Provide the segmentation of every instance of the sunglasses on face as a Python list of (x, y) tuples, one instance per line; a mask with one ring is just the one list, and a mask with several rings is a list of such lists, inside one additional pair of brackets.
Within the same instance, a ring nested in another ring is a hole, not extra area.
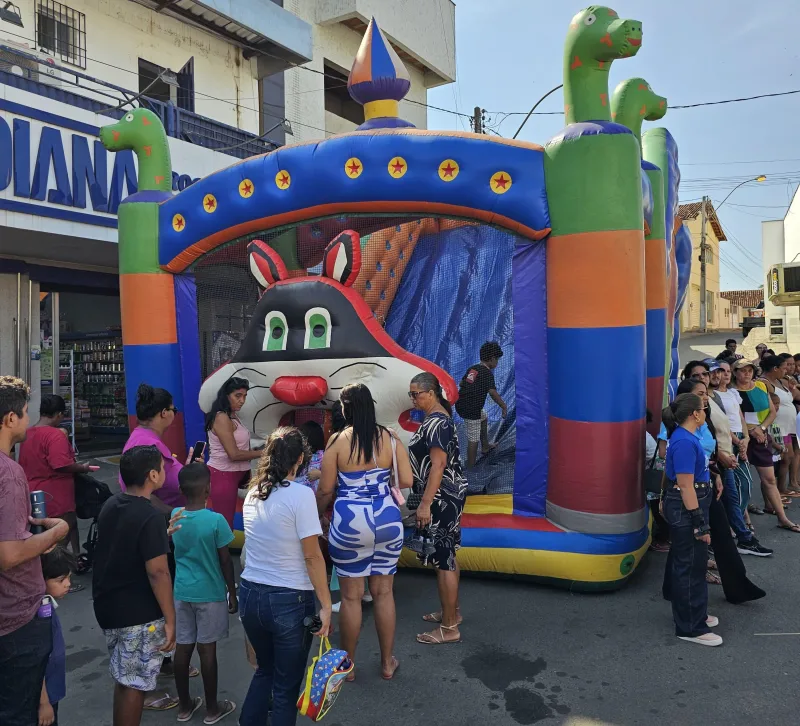
[(176, 414), (178, 413), (178, 408), (174, 406), (172, 406), (164, 410), (169, 411), (170, 411)]
[(408, 393), (408, 397), (413, 400), (416, 400), (418, 396), (422, 393), (424, 393), (421, 391), (409, 391)]

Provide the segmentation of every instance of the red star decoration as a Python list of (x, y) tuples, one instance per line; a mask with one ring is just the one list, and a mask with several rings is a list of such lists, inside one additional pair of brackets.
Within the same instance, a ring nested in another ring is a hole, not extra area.
[(206, 202), (206, 207), (209, 211), (210, 210), (214, 209), (216, 205), (216, 201), (212, 198), (208, 198)]
[(284, 187), (288, 186), (290, 180), (288, 176), (285, 174), (279, 179), (279, 183)]
[(454, 167), (448, 162), (447, 166), (442, 168), (442, 171), (445, 177), (446, 176), (452, 177), (454, 172), (456, 171), (456, 168)]
[(502, 173), (499, 177), (494, 180), (497, 188), (505, 189), (509, 181)]
[(359, 171), (361, 167), (360, 165), (355, 162), (353, 162), (347, 167), (350, 174), (352, 175), (356, 175)]
[(183, 228), (184, 222), (184, 221), (182, 217), (178, 217), (175, 221), (175, 226), (179, 229)]
[(400, 161), (398, 158), (392, 166), (394, 173), (399, 174), (401, 173), (404, 167), (404, 165)]
[(252, 185), (248, 183), (244, 183), (242, 188), (245, 193), (246, 194), (250, 194), (252, 190)]

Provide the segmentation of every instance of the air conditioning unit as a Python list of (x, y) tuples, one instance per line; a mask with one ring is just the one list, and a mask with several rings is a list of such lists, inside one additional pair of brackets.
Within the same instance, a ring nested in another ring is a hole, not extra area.
[(767, 280), (767, 297), (774, 306), (789, 306), (800, 305), (800, 263), (787, 263), (771, 265)]
[(4, 41), (4, 47), (0, 47), (0, 70), (34, 81), (60, 87), (62, 83), (60, 70), (55, 67), (55, 60), (45, 53), (38, 52), (26, 47), (20, 46), (21, 53), (16, 52), (9, 42)]

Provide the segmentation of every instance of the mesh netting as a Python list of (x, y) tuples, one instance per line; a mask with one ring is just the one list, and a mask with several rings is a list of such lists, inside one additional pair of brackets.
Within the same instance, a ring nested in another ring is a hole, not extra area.
[[(442, 367), (454, 380), (461, 394), (454, 416), (458, 427), (460, 447), (465, 466), (476, 460), (466, 471), (472, 493), (509, 493), (513, 492), (516, 433), (512, 283), (512, 259), (517, 237), (501, 230), (467, 221), (429, 217), (339, 216), (241, 238), (202, 257), (190, 271), (196, 282), (202, 373), (206, 377), (238, 351), (259, 298), (259, 288), (248, 267), (247, 246), (254, 238), (266, 242), (280, 254), (291, 275), (321, 274), (323, 249), (339, 233), (347, 229), (358, 231), (362, 250), (362, 268), (354, 286), (386, 331), (401, 347)], [(289, 416), (287, 422), (299, 424), (308, 419), (323, 421), (323, 411), (306, 409)], [(498, 358), (495, 352), (482, 362), (480, 348), (489, 341), (496, 342), (503, 355)], [(501, 400), (508, 409), (504, 418)], [(287, 375), (291, 375), (291, 363), (287, 363)]]

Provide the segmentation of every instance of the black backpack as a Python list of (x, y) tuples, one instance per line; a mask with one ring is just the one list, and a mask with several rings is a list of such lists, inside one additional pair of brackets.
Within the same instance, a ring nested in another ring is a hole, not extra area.
[(75, 485), (76, 511), (77, 517), (81, 519), (94, 519), (98, 516), (103, 505), (112, 495), (107, 484), (87, 474), (80, 473), (74, 476)]

